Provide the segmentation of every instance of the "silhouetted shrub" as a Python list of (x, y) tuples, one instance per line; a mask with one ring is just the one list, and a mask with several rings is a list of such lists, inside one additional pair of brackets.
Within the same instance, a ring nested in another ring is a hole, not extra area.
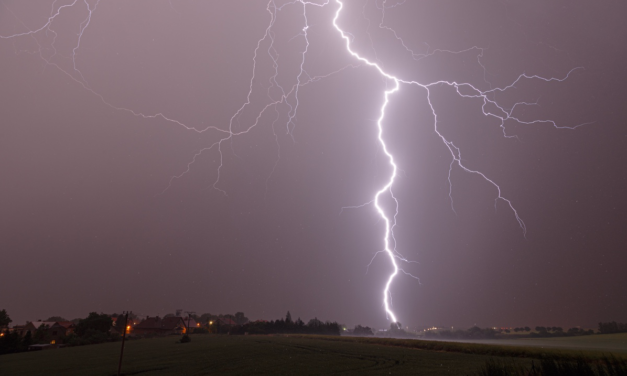
[(186, 334), (185, 333), (179, 341), (181, 343), (187, 343), (191, 342), (191, 339), (189, 335)]

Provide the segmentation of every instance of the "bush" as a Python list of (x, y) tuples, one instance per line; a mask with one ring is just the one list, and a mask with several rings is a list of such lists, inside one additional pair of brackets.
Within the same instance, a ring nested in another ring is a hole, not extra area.
[(190, 337), (188, 334), (184, 334), (180, 340), (179, 339), (179, 343), (187, 343), (191, 342), (191, 338)]
[(374, 335), (374, 334), (371, 328), (367, 326), (363, 327), (360, 325), (358, 325), (354, 327), (353, 334), (359, 336), (363, 336), (365, 335), (370, 336)]

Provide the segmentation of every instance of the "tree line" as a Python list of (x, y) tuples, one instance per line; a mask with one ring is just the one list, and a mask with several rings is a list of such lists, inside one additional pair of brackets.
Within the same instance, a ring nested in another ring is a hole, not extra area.
[[(576, 336), (596, 334), (593, 330), (586, 330), (575, 327), (571, 328), (566, 331), (561, 327), (552, 327), (536, 326), (534, 332), (531, 332), (531, 328), (527, 327), (523, 327), (511, 329), (497, 330), (490, 328), (482, 329), (476, 326), (466, 330), (454, 330), (426, 331), (425, 337), (430, 338), (465, 339), (488, 339), (502, 337), (502, 332), (507, 333), (511, 333), (512, 329), (515, 333), (523, 333), (531, 337), (555, 337)], [(603, 330), (613, 330), (617, 326), (609, 325)], [(619, 333), (616, 331), (607, 331), (606, 333)], [(604, 333), (601, 328), (601, 323), (599, 333)], [(528, 334), (524, 332), (529, 332)]]
[(566, 331), (561, 327), (551, 327), (537, 326), (535, 328), (535, 332), (529, 334), (532, 337), (555, 337), (574, 336), (589, 335), (594, 334), (594, 330), (586, 330), (576, 327), (570, 328)]
[(163, 318), (180, 316), (185, 320), (189, 317), (193, 319), (198, 323), (201, 323), (201, 325), (206, 325), (212, 322), (218, 322), (222, 319), (230, 319), (238, 325), (243, 325), (249, 322), (249, 320), (243, 312), (237, 312), (234, 314), (218, 314), (204, 313), (199, 315), (194, 313), (180, 315), (183, 313), (177, 311), (177, 313), (168, 313)]
[(306, 323), (299, 318), (293, 320), (289, 310), (286, 315), (285, 319), (281, 319), (269, 321), (261, 321), (249, 322), (243, 325), (238, 326), (225, 329), (225, 332), (232, 334), (308, 334), (331, 335), (340, 335), (341, 327), (337, 322), (323, 321), (316, 318), (311, 319)]
[(627, 332), (627, 323), (619, 323), (612, 321), (614, 322), (600, 322), (598, 326), (598, 332), (602, 334), (625, 333)]

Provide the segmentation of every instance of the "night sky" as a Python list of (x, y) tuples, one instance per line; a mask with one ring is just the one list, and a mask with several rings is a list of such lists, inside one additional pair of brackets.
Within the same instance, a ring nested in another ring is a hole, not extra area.
[[(307, 6), (308, 48), (302, 31), (305, 23), (302, 3), (284, 5), (258, 50), (252, 85), (254, 50), (271, 22), (267, 1), (99, 1), (90, 18), (84, 2), (62, 9), (48, 28), (29, 35), (9, 36), (39, 29), (66, 1), (0, 1), (0, 309), (5, 308), (17, 324), (58, 314), (71, 320), (93, 311), (112, 313), (128, 309), (141, 315), (162, 315), (180, 309), (216, 314), (242, 311), (251, 319), (275, 319), (286, 315), (381, 327), (389, 326), (382, 304), (382, 289), (392, 266), (383, 253), (371, 260), (383, 247), (384, 224), (372, 204), (356, 209), (343, 209), (369, 202), (392, 172), (377, 140), (376, 122), (389, 79), (351, 57), (332, 23), (338, 5), (332, 0), (326, 7)], [(421, 280), (399, 275), (392, 287), (394, 312), (403, 326), (595, 326), (600, 321), (627, 321), (626, 154), (627, 2), (617, 1), (524, 0), (422, 1), (387, 1), (383, 20), (382, 1), (347, 0), (337, 23), (351, 35), (354, 50), (396, 76), (425, 83), (443, 80), (471, 83), (482, 90), (510, 85), (522, 73), (563, 79), (576, 66), (566, 81), (523, 80), (495, 98), (507, 108), (518, 102), (537, 103), (514, 110), (520, 120), (551, 119), (564, 128), (592, 122), (575, 129), (557, 129), (549, 123), (505, 123), (506, 138), (496, 119), (482, 116), (480, 99), (462, 98), (446, 85), (433, 86), (429, 95), (438, 115), (438, 130), (461, 150), (463, 163), (497, 182), (528, 228), (526, 238), (506, 202), (494, 202), (498, 190), (481, 178), (454, 167), (451, 173), (454, 212), (450, 203), (448, 176), (452, 156), (435, 131), (425, 88), (405, 85), (389, 99), (383, 135), (400, 169), (393, 191), (400, 205), (395, 230), (398, 251), (413, 262), (401, 267)], [(296, 84), (305, 47), (302, 81), (335, 73), (299, 87), (295, 118), (288, 122), (297, 100), (294, 95), (258, 116), (263, 108)], [(234, 132), (248, 131), (211, 148), (230, 128)], [(392, 30), (418, 55), (445, 49), (426, 58), (409, 54)], [(231, 121), (245, 102), (249, 104)]]

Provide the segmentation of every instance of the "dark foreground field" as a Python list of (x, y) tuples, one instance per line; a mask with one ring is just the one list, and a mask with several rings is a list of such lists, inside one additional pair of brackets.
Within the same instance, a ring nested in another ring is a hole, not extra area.
[[(127, 375), (330, 375), (334, 374), (349, 375), (401, 375), (405, 374), (428, 375), (465, 375), (482, 366), (490, 356), (464, 354), (460, 353), (429, 351), (383, 345), (332, 341), (316, 338), (272, 336), (232, 336), (194, 335), (191, 343), (181, 344), (175, 343), (178, 337), (173, 337), (127, 341), (122, 372)], [(115, 375), (120, 347), (120, 342), (97, 345), (0, 356), (0, 375)]]
[[(123, 375), (310, 375), (472, 375), (483, 366), (488, 359), (496, 357), (507, 362), (528, 365), (533, 357), (542, 355), (536, 350), (527, 351), (524, 347), (511, 352), (510, 347), (467, 344), (442, 344), (449, 347), (420, 348), (413, 345), (428, 342), (427, 347), (434, 344), (430, 341), (383, 340), (372, 339), (366, 340), (341, 337), (193, 335), (191, 343), (181, 344), (176, 343), (178, 337), (172, 337), (127, 341), (123, 366)], [(71, 348), (0, 356), (0, 375), (116, 375), (120, 342)]]

